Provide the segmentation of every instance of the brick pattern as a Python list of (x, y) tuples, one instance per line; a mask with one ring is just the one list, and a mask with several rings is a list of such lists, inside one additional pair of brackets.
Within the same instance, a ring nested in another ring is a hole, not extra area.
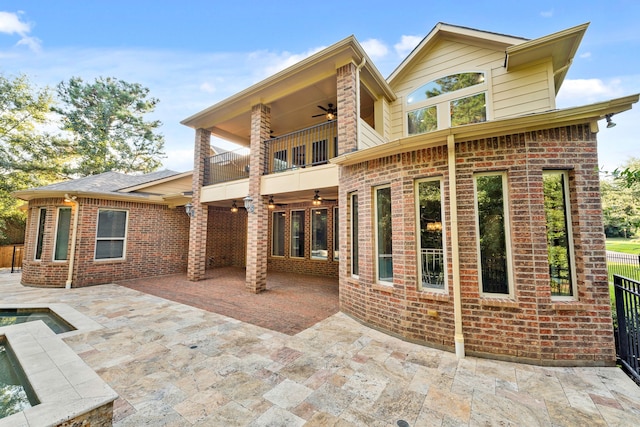
[[(615, 360), (597, 169), (596, 137), (585, 124), (478, 140), (457, 142), (456, 147), (460, 268), (465, 346), (467, 353), (537, 363), (611, 365)], [(340, 202), (346, 206), (349, 194), (355, 190), (359, 193), (360, 269), (359, 279), (350, 278), (347, 261), (340, 269), (341, 309), (369, 324), (410, 340), (448, 349), (453, 349), (453, 300), (450, 239), (447, 235), (448, 293), (444, 294), (417, 290), (417, 262), (414, 196), (414, 179), (439, 176), (444, 179), (445, 228), (450, 229), (446, 146), (437, 147), (399, 154), (343, 168), (341, 173)], [(473, 182), (474, 173), (488, 171), (507, 171), (512, 255), (514, 267), (513, 296), (498, 299), (481, 296), (478, 281), (479, 274)], [(543, 169), (568, 170), (577, 279), (578, 301), (560, 302), (551, 299), (549, 283), (542, 181)], [(375, 231), (372, 214), (372, 187), (391, 183), (393, 210), (392, 223), (393, 235), (394, 284), (390, 286), (376, 284), (371, 237)], [(348, 222), (342, 220), (342, 254), (349, 253)], [(346, 219), (350, 216), (350, 207), (340, 214)]]
[[(72, 286), (77, 287), (108, 283), (119, 280), (185, 272), (187, 267), (187, 259), (189, 218), (181, 208), (171, 209), (162, 205), (121, 201), (112, 201), (88, 198), (78, 198), (80, 206)], [(69, 265), (68, 261), (52, 261), (56, 228), (57, 207), (72, 205), (59, 198), (31, 200), (29, 204), (29, 233), (35, 237), (40, 207), (48, 208), (44, 234), (42, 261), (34, 261), (35, 239), (30, 238), (27, 245), (23, 267), (22, 284), (46, 287), (64, 287), (67, 279)], [(102, 208), (127, 210), (128, 219), (125, 260), (94, 260), (98, 211)]]
[(357, 150), (357, 139), (356, 135), (357, 129), (357, 93), (356, 64), (350, 63), (337, 69), (337, 106), (338, 114), (337, 118), (338, 128), (338, 155), (339, 155)]
[(267, 259), (265, 255), (269, 250), (268, 237), (268, 218), (269, 214), (266, 200), (260, 196), (260, 178), (263, 174), (266, 156), (266, 147), (263, 141), (269, 140), (271, 127), (271, 112), (268, 106), (261, 104), (252, 107), (251, 126), (251, 151), (252, 155), (250, 161), (249, 193), (253, 199), (255, 211), (248, 214), (247, 234), (246, 279), (246, 287), (250, 292), (257, 293), (266, 290)]
[(247, 215), (245, 209), (239, 209), (237, 213), (232, 213), (229, 209), (225, 208), (209, 207), (207, 246), (207, 268), (224, 267), (228, 266), (245, 267), (246, 261)]
[(196, 215), (191, 219), (189, 233), (189, 250), (187, 276), (189, 280), (195, 281), (204, 279), (207, 261), (207, 255), (206, 242), (208, 219), (208, 207), (200, 202), (200, 194), (204, 183), (205, 173), (205, 161), (210, 152), (210, 140), (211, 136), (210, 132), (204, 129), (197, 129), (195, 134), (194, 155), (194, 166), (192, 178), (192, 187), (193, 193), (191, 202)]
[[(269, 271), (319, 275), (327, 277), (338, 277), (339, 262), (333, 259), (334, 236), (333, 229), (334, 220), (338, 222), (339, 218), (334, 218), (334, 209), (337, 205), (335, 203), (325, 202), (317, 208), (309, 203), (291, 204), (283, 208), (278, 208), (269, 212), (268, 256), (267, 261)], [(328, 255), (326, 260), (311, 259), (310, 249), (311, 245), (311, 217), (313, 209), (327, 209), (327, 241)], [(291, 227), (291, 212), (305, 210), (305, 229), (304, 233), (305, 239), (304, 243), (305, 253), (304, 258), (290, 257)], [(272, 249), (273, 213), (285, 214), (284, 256), (272, 256)]]

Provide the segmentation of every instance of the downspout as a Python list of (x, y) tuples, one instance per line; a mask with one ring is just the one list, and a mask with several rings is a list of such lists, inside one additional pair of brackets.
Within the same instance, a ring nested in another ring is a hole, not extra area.
[(358, 147), (361, 136), (360, 110), (361, 109), (360, 102), (360, 72), (363, 67), (366, 63), (366, 58), (364, 55), (361, 62), (357, 67), (356, 72), (356, 139), (357, 137), (356, 143), (356, 147)]
[(453, 284), (454, 312), (454, 334), (455, 352), (458, 359), (461, 359), (465, 357), (463, 328), (462, 315), (461, 290), (460, 271), (458, 224), (457, 208), (456, 169), (455, 142), (455, 135), (447, 135), (448, 158), (449, 204), (451, 228)]
[(76, 196), (65, 195), (65, 199), (74, 204), (75, 206), (75, 212), (73, 226), (71, 242), (71, 246), (69, 258), (69, 267), (67, 280), (65, 286), (66, 289), (71, 289), (73, 274), (75, 254), (77, 231), (78, 227), (79, 211), (79, 203), (76, 199)]

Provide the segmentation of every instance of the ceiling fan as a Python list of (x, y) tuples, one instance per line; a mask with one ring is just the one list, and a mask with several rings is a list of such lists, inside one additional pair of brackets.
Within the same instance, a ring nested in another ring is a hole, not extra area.
[(325, 113), (314, 115), (313, 114), (312, 118), (323, 116), (326, 116), (327, 120), (333, 120), (336, 118), (337, 114), (337, 108), (334, 109), (332, 103), (328, 103), (328, 108), (323, 107), (319, 105), (317, 107), (324, 111), (325, 111)]

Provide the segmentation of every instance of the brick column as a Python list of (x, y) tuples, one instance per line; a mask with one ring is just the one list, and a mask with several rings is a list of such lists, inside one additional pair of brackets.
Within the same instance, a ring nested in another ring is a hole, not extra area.
[(191, 202), (196, 216), (191, 218), (189, 236), (189, 245), (187, 278), (191, 281), (196, 281), (204, 279), (206, 267), (206, 248), (207, 232), (208, 206), (202, 204), (200, 201), (201, 190), (204, 182), (205, 160), (209, 155), (210, 151), (210, 131), (203, 129), (197, 129), (195, 134), (194, 157), (194, 163), (192, 183), (192, 189), (193, 193)]
[(357, 150), (357, 101), (357, 68), (355, 64), (350, 63), (337, 69), (337, 105), (338, 115), (337, 119), (338, 125), (338, 155), (351, 152)]
[(250, 145), (251, 153), (250, 163), (249, 194), (253, 199), (255, 209), (254, 213), (248, 213), (247, 234), (246, 279), (246, 287), (250, 292), (257, 293), (266, 290), (268, 242), (268, 206), (260, 194), (260, 182), (264, 169), (266, 158), (266, 147), (263, 141), (268, 140), (270, 136), (271, 121), (270, 108), (262, 103), (252, 107), (251, 124), (251, 141)]

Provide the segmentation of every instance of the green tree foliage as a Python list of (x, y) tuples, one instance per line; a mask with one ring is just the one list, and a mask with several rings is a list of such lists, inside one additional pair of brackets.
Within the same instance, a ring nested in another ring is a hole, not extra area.
[(53, 100), (52, 95), (48, 89), (33, 88), (26, 75), (10, 78), (0, 75), (0, 177), (0, 244), (14, 243), (15, 239), (8, 240), (6, 232), (7, 222), (14, 227), (24, 224), (24, 215), (17, 208), (21, 203), (10, 194), (14, 191), (44, 185), (63, 179), (62, 164), (68, 159), (69, 147), (64, 140), (43, 130), (53, 127), (49, 113)]
[(638, 195), (633, 189), (620, 184), (618, 180), (603, 179), (600, 184), (601, 189), (604, 225), (604, 230), (607, 237), (632, 237), (637, 231), (640, 226), (640, 209), (638, 203)]
[(155, 171), (161, 164), (161, 160), (164, 156), (164, 137), (156, 132), (162, 122), (156, 120), (146, 121), (144, 116), (154, 111), (158, 100), (148, 96), (150, 90), (138, 84), (127, 82), (113, 78), (98, 78), (92, 83), (85, 83), (80, 77), (73, 77), (67, 82), (62, 82), (56, 87), (61, 105), (53, 109), (62, 116), (63, 122), (62, 129), (70, 133), (77, 157), (69, 172), (77, 176), (85, 176), (111, 171), (117, 171), (125, 173)]
[(625, 187), (633, 189), (636, 194), (640, 193), (640, 159), (631, 157), (623, 167), (625, 169), (617, 169), (613, 171), (613, 175), (617, 182)]

